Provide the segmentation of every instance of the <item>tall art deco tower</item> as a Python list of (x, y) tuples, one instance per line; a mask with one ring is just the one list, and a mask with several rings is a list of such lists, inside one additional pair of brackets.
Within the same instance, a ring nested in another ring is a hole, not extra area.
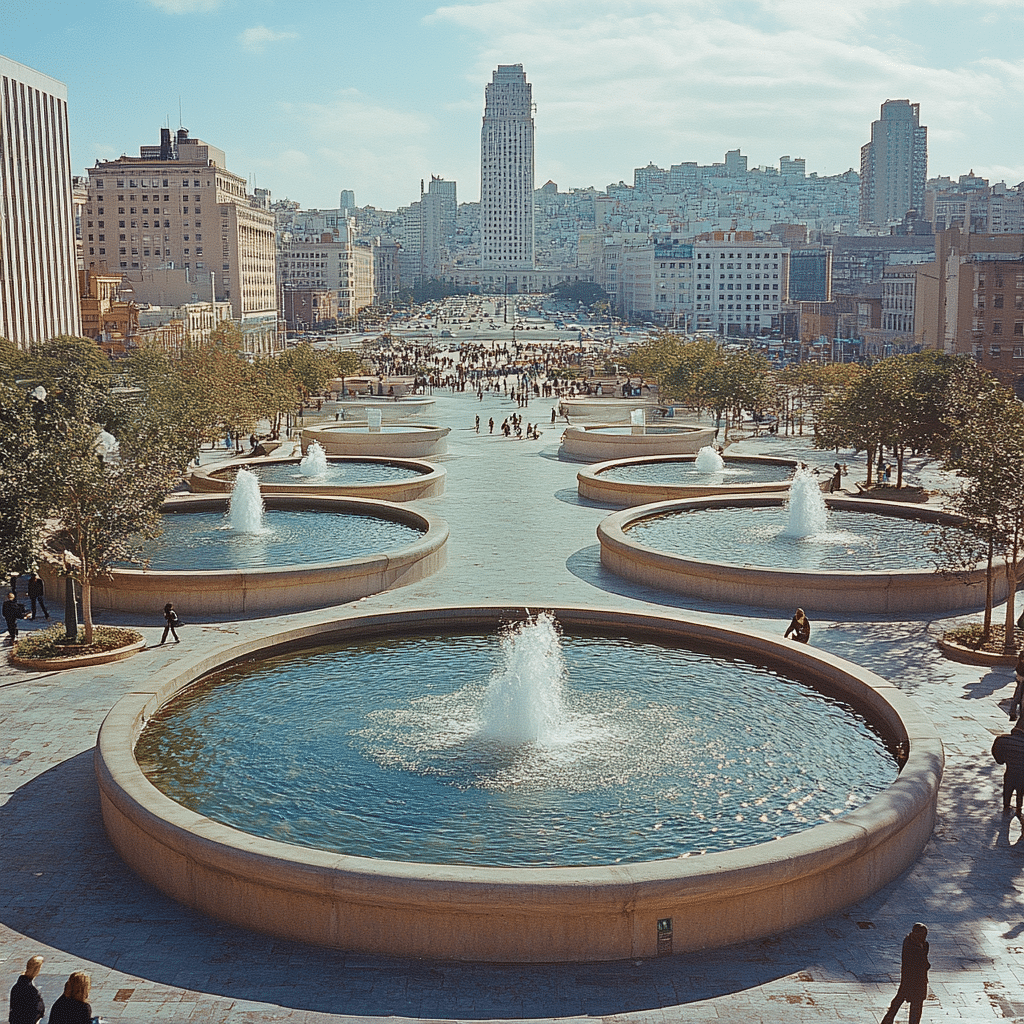
[(521, 64), (498, 66), (485, 90), (485, 106), (481, 136), (481, 210), (482, 266), (486, 268), (509, 269), (531, 268), (534, 264), (534, 130), (532, 88), (527, 81)]
[(871, 141), (861, 148), (860, 223), (865, 226), (883, 227), (901, 219), (911, 208), (924, 217), (925, 186), (927, 175), (927, 127), (920, 125), (920, 105), (904, 99), (886, 101), (881, 107), (880, 119), (873, 122), (871, 128)]

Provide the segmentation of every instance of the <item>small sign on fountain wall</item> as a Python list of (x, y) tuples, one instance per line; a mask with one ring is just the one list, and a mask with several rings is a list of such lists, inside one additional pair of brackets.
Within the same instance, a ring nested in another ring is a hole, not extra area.
[(659, 956), (672, 954), (673, 936), (673, 925), (672, 918), (659, 919), (657, 923), (657, 955)]

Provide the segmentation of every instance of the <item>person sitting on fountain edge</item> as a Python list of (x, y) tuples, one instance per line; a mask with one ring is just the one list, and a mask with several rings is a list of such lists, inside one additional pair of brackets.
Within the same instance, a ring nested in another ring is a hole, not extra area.
[(808, 643), (810, 638), (811, 626), (810, 622), (802, 608), (798, 608), (795, 613), (791, 622), (784, 635), (784, 638), (789, 638), (791, 634), (796, 641), (803, 643)]

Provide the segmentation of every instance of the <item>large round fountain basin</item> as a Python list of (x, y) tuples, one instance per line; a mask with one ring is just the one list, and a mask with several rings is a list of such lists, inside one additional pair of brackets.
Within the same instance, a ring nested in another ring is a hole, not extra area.
[[(512, 867), (614, 865), (733, 849), (787, 836), (844, 815), (886, 788), (896, 776), (896, 763), (882, 740), (853, 709), (774, 668), (698, 649), (629, 637), (557, 632), (544, 617), (501, 635), (471, 634), (373, 638), (236, 666), (200, 682), (150, 720), (135, 753), (152, 782), (174, 800), (217, 821), (263, 837), (330, 851), (397, 860)], [(540, 666), (536, 677), (521, 679), (517, 665)], [(540, 705), (553, 711), (549, 718), (534, 715)], [(545, 665), (564, 665), (565, 673), (545, 671)]]
[[(784, 497), (752, 496), (661, 502), (610, 514), (598, 527), (602, 564), (626, 579), (712, 601), (788, 609), (800, 607), (826, 612), (904, 614), (971, 609), (985, 602), (985, 568), (954, 576), (937, 573), (928, 546), (928, 534), (942, 526), (957, 526), (962, 520), (952, 514), (922, 507), (856, 499), (826, 498), (827, 508), (854, 516), (852, 529), (830, 527), (821, 541), (836, 540), (830, 548), (816, 538), (800, 542), (777, 536), (785, 529)], [(886, 536), (898, 538), (885, 547), (885, 535), (870, 526), (875, 515), (887, 524)], [(677, 532), (674, 541), (661, 541), (674, 551), (656, 545), (659, 532)], [(1005, 593), (1001, 572), (996, 585), (999, 600)]]
[(712, 443), (716, 432), (713, 428), (681, 425), (648, 425), (638, 428), (627, 425), (602, 425), (568, 426), (562, 435), (560, 453), (563, 457), (577, 461), (596, 462), (645, 456), (695, 454), (703, 447)]
[[(275, 564), (265, 556), (268, 539), (263, 536), (244, 537), (224, 528), (228, 497), (198, 496), (175, 499), (165, 503), (164, 513), (208, 519), (209, 528), (201, 530), (195, 555), (185, 556), (164, 541), (168, 568), (114, 568), (109, 578), (92, 584), (92, 607), (159, 616), (166, 601), (171, 600), (184, 621), (209, 614), (243, 616), (322, 607), (342, 603), (426, 578), (445, 564), (448, 527), (444, 521), (400, 505), (355, 498), (278, 495), (265, 498), (269, 516), (300, 514), (285, 531), (295, 534), (301, 551)], [(367, 522), (380, 539), (356, 553), (342, 548), (348, 527), (358, 521)], [(210, 568), (214, 550), (233, 549), (240, 555), (233, 568)], [(322, 540), (311, 541), (307, 530), (321, 512)]]
[(729, 493), (780, 492), (788, 490), (790, 480), (797, 465), (796, 461), (757, 456), (735, 457), (726, 455), (724, 471), (711, 473), (696, 471), (694, 456), (666, 456), (613, 460), (583, 469), (577, 475), (579, 496), (585, 499), (621, 508), (656, 502)]
[[(861, 711), (889, 746), (904, 745), (910, 756), (892, 784), (854, 810), (802, 832), (756, 845), (693, 856), (667, 856), (641, 862), (564, 867), (493, 867), (375, 858), (310, 848), (256, 836), (187, 808), (155, 788), (139, 767), (133, 747), (145, 723), (204, 672), (257, 655), (284, 653), (296, 646), (434, 632), (443, 635), (488, 631), (529, 614), (518, 608), (431, 608), (356, 617), (301, 627), (232, 646), (196, 662), (194, 668), (169, 669), (117, 703), (100, 729), (96, 762), (104, 821), (114, 847), (136, 872), (173, 898), (233, 923), (289, 938), (375, 954), (515, 962), (614, 959), (717, 946), (771, 934), (832, 912), (877, 890), (908, 867), (931, 835), (942, 765), (941, 744), (925, 717), (891, 685), (868, 672), (805, 647), (684, 618), (632, 614), (589, 608), (553, 609), (566, 631), (588, 631), (713, 649), (721, 656), (765, 664)], [(404, 808), (376, 791), (363, 802), (363, 810), (400, 824)]]
[(395, 502), (404, 502), (439, 496), (444, 493), (446, 470), (423, 461), (365, 457), (334, 457), (329, 459), (327, 472), (319, 476), (307, 476), (300, 472), (298, 459), (256, 459), (240, 460), (194, 471), (188, 484), (194, 492), (231, 492), (238, 469), (245, 467), (259, 478), (261, 492), (266, 495), (308, 493), (323, 495), (353, 496)]
[(411, 459), (443, 455), (447, 450), (447, 438), (451, 428), (430, 425), (408, 424), (382, 424), (379, 429), (370, 429), (367, 424), (338, 423), (314, 428), (304, 428), (301, 433), (300, 443), (304, 454), (314, 441), (318, 442), (328, 455), (370, 456)]

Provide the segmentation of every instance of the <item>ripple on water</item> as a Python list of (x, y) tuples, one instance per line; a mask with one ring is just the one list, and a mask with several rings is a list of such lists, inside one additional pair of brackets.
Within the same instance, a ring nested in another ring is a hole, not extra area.
[(509, 746), (489, 739), (480, 717), (493, 673), (507, 670), (495, 637), (464, 635), (380, 639), (312, 650), (226, 670), (186, 691), (149, 722), (135, 753), (149, 778), (169, 796), (205, 815), (255, 834), (316, 848), (395, 860), (519, 866), (610, 864), (689, 855), (760, 843), (842, 815), (887, 787), (897, 770), (879, 737), (851, 709), (767, 668), (685, 648), (622, 638), (575, 635), (563, 637), (562, 725), (542, 742)]

